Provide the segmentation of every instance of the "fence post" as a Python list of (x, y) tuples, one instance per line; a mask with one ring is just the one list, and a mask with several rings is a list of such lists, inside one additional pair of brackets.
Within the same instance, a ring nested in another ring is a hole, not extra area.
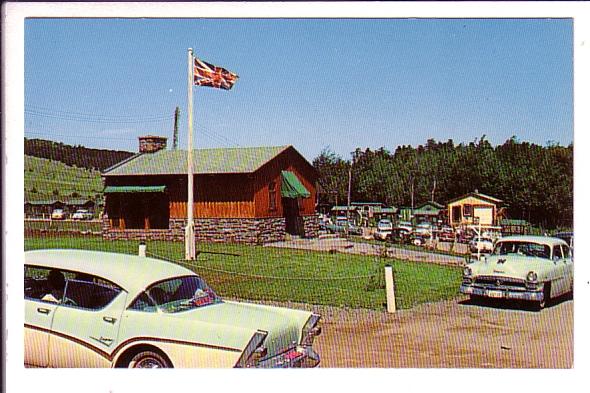
[(387, 313), (396, 313), (395, 297), (394, 288), (393, 271), (391, 265), (385, 265), (385, 281), (386, 287), (387, 309)]
[(138, 255), (141, 257), (146, 257), (146, 245), (143, 241), (139, 243)]

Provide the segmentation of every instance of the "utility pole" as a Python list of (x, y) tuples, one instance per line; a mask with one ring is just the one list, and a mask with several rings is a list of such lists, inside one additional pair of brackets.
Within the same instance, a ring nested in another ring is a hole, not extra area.
[(347, 208), (347, 213), (346, 218), (347, 216), (347, 221), (345, 229), (346, 236), (348, 239), (349, 234), (349, 230), (350, 220), (349, 216), (350, 216), (351, 193), (351, 187), (352, 171), (352, 167), (354, 159), (352, 159), (349, 167), (348, 180), (348, 187)]
[(180, 111), (179, 107), (176, 107), (174, 117), (174, 125), (173, 144), (173, 150), (177, 150), (178, 144), (178, 125), (179, 121)]
[(435, 201), (434, 194), (435, 196), (436, 184), (436, 177), (434, 180), (433, 188), (431, 194), (431, 202), (434, 202)]

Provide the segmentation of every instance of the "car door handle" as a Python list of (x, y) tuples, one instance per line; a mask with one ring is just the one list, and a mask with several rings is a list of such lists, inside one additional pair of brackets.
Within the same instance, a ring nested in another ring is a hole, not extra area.
[(104, 318), (103, 316), (103, 321), (104, 321), (108, 323), (114, 324), (115, 323), (117, 319), (112, 317), (109, 317), (105, 316)]
[(43, 308), (39, 307), (38, 309), (37, 307), (37, 312), (41, 313), (42, 314), (49, 314), (51, 310), (46, 308)]

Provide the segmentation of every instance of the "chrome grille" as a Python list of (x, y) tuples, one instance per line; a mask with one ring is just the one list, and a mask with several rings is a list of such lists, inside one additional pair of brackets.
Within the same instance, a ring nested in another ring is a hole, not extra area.
[(488, 287), (514, 287), (525, 288), (525, 280), (521, 279), (513, 278), (509, 277), (489, 276), (479, 276), (475, 278), (474, 283), (477, 284)]

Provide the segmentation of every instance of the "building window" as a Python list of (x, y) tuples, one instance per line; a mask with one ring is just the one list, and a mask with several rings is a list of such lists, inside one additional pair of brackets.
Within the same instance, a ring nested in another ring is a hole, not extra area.
[(470, 204), (467, 204), (463, 205), (463, 216), (467, 217), (471, 217), (473, 213), (473, 206)]
[(272, 181), (273, 182), (270, 182), (268, 187), (269, 193), (269, 210), (271, 211), (275, 211), (276, 209), (276, 182)]

